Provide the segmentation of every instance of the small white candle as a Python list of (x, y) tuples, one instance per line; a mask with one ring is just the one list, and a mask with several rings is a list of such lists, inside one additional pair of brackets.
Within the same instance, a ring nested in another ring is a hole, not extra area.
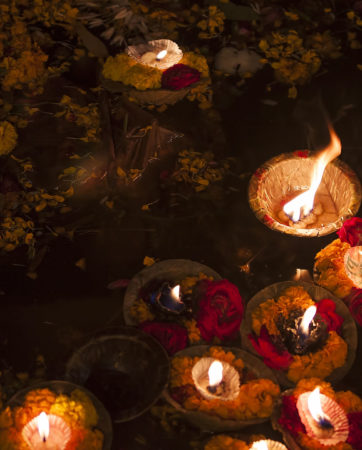
[(40, 415), (32, 419), (22, 430), (22, 436), (24, 440), (28, 445), (31, 450), (64, 450), (66, 447), (71, 436), (71, 430), (64, 420), (57, 416), (53, 415), (47, 415), (44, 411)]
[(253, 444), (250, 448), (250, 450), (287, 450), (286, 446), (280, 442), (268, 439), (264, 440), (261, 440), (253, 442)]
[(167, 50), (163, 50), (159, 52), (156, 57), (156, 60), (159, 61), (164, 58), (167, 54)]

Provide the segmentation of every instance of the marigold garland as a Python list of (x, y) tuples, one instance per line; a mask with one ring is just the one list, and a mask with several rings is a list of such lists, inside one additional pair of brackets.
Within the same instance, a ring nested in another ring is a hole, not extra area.
[[(179, 390), (187, 392), (181, 402), (184, 409), (204, 412), (212, 415), (216, 415), (224, 419), (233, 419), (242, 421), (269, 417), (272, 412), (275, 399), (279, 396), (280, 391), (279, 386), (269, 379), (260, 378), (245, 382), (240, 387), (239, 395), (235, 400), (225, 401), (217, 399), (208, 400), (202, 397), (195, 387), (192, 377), (192, 367), (202, 358), (198, 357), (179, 356), (174, 358), (171, 363), (170, 386), (171, 396), (174, 392), (175, 396)], [(244, 363), (241, 359), (236, 357), (233, 353), (224, 351), (221, 347), (212, 347), (202, 356), (209, 356), (215, 359), (227, 362), (240, 372), (244, 367)]]
[(101, 431), (95, 428), (98, 421), (98, 416), (95, 408), (90, 398), (82, 391), (78, 389), (73, 390), (69, 395), (62, 394), (58, 395), (47, 388), (31, 390), (26, 396), (22, 406), (13, 408), (7, 407), (0, 415), (0, 448), (5, 450), (27, 450), (28, 446), (23, 440), (21, 436), (21, 432), (24, 426), (31, 420), (42, 412), (55, 415), (62, 418), (71, 428), (71, 438), (65, 450), (101, 450), (103, 447), (103, 435)]
[[(295, 383), (302, 377), (317, 377), (324, 378), (328, 376), (337, 368), (343, 366), (346, 360), (348, 351), (348, 345), (340, 335), (335, 331), (329, 330), (327, 340), (324, 345), (320, 350), (302, 355), (291, 355), (285, 348), (284, 353), (285, 358), (283, 359), (286, 367), (279, 367), (279, 369), (284, 369), (289, 380)], [(298, 309), (305, 310), (315, 303), (304, 288), (300, 286), (286, 288), (276, 300), (269, 299), (259, 305), (252, 313), (252, 332), (264, 340), (264, 333), (261, 337), (262, 326), (266, 327), (267, 333), (270, 339), (280, 339), (280, 333), (276, 322), (278, 317), (282, 316), (288, 317), (291, 311)], [(274, 343), (268, 341), (268, 345), (274, 348)], [(252, 343), (256, 339), (251, 335)], [(267, 355), (262, 354), (266, 362)], [(261, 347), (256, 346), (257, 351)], [(269, 358), (273, 359), (272, 354)]]

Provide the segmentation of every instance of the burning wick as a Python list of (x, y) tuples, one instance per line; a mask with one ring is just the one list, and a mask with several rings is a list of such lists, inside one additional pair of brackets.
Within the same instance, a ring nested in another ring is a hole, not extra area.
[(310, 214), (314, 206), (314, 198), (323, 176), (324, 171), (328, 163), (340, 155), (341, 151), (341, 144), (340, 140), (330, 125), (328, 125), (330, 134), (330, 143), (317, 157), (312, 169), (312, 175), (310, 187), (308, 190), (297, 196), (289, 202), (284, 205), (283, 210), (288, 217), (290, 217), (293, 222), (297, 222)]
[(315, 315), (317, 310), (316, 306), (313, 305), (308, 308), (305, 312), (299, 326), (299, 330), (298, 330), (303, 337), (306, 338), (309, 336), (309, 327)]
[(208, 388), (207, 386), (208, 391), (212, 393), (213, 394), (219, 394), (218, 389), (220, 387), (222, 387), (223, 379), (223, 367), (221, 362), (219, 361), (214, 361), (210, 366), (208, 371), (209, 383)]
[(45, 443), (49, 435), (49, 420), (47, 414), (43, 411), (37, 418), (37, 422), (39, 434), (43, 442)]
[(308, 397), (308, 408), (310, 413), (312, 417), (319, 427), (327, 431), (333, 430), (334, 428), (329, 417), (323, 411), (321, 405), (320, 395), (320, 391), (319, 386), (312, 391)]
[(167, 54), (167, 50), (163, 50), (159, 52), (156, 57), (156, 61), (159, 61), (163, 59)]
[(180, 296), (180, 285), (176, 285), (175, 287), (171, 289), (171, 296), (173, 299), (174, 300), (179, 303), (182, 303)]

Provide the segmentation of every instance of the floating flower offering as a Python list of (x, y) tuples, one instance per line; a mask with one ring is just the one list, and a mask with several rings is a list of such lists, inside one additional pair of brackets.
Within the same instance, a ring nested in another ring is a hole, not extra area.
[(336, 159), (341, 152), (341, 142), (330, 125), (330, 144), (321, 152), (297, 151), (280, 155), (270, 160), (257, 169), (250, 181), (249, 188), (249, 203), (258, 219), (274, 230), (298, 236), (304, 236), (308, 237), (325, 235), (337, 230), (342, 226), (343, 222), (358, 211), (361, 201), (361, 185), (355, 173), (344, 163)]
[[(257, 354), (262, 357), (265, 364), (274, 369), (281, 383), (288, 385), (298, 382), (302, 377), (314, 377), (325, 378), (334, 375), (336, 370), (343, 368), (344, 373), (350, 367), (354, 359), (357, 340), (354, 322), (347, 309), (337, 298), (330, 298), (329, 293), (308, 283), (296, 282), (276, 283), (262, 291), (249, 302), (247, 310), (245, 323), (242, 327), (242, 343)], [(342, 371), (338, 370), (339, 377)]]
[(10, 450), (49, 450), (102, 450), (109, 447), (104, 447), (105, 437), (99, 425), (100, 419), (95, 405), (92, 400), (83, 389), (74, 388), (68, 393), (59, 393), (50, 387), (45, 387), (27, 391), (21, 402), (17, 399), (10, 403), (0, 415), (0, 448)]
[[(226, 348), (201, 346), (185, 350), (172, 359), (169, 389), (168, 394), (172, 400), (173, 404), (187, 412), (196, 412), (201, 413), (206, 417), (216, 418), (220, 420), (232, 420), (237, 427), (236, 421), (239, 427), (265, 420), (271, 415), (274, 404), (279, 395), (280, 391), (278, 384), (266, 376), (271, 375), (266, 367), (248, 359), (248, 354), (239, 350)], [(210, 370), (216, 361), (222, 368), (217, 375), (211, 374)], [(199, 356), (191, 356), (197, 353)], [(266, 377), (262, 376), (263, 371)]]
[(343, 391), (335, 392), (330, 384), (317, 378), (301, 379), (294, 390), (288, 390), (283, 394), (281, 408), (277, 418), (273, 419), (273, 426), (283, 433), (284, 439), (289, 448), (317, 449), (326, 448), (331, 448), (340, 450), (357, 449), (361, 448), (362, 430), (362, 400), (356, 395), (350, 391)]
[(244, 310), (244, 303), (237, 287), (227, 280), (221, 280), (219, 275), (207, 267), (191, 261), (181, 260), (168, 260), (154, 265), (140, 272), (129, 285), (125, 296), (124, 307), (125, 322), (130, 325), (137, 325), (144, 331), (152, 335), (161, 342), (170, 355), (192, 344), (198, 343), (202, 340), (212, 343), (216, 338), (224, 342), (238, 337), (238, 333)]

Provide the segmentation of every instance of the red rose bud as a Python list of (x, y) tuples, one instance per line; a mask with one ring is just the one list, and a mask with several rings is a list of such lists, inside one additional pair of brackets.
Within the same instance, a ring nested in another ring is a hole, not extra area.
[(362, 218), (356, 217), (351, 218), (345, 221), (341, 229), (337, 233), (341, 241), (349, 243), (352, 247), (360, 245), (362, 242)]
[(200, 80), (200, 72), (193, 68), (183, 64), (176, 64), (163, 72), (161, 82), (163, 88), (173, 90), (179, 90), (188, 86)]
[(183, 327), (177, 324), (160, 322), (145, 322), (140, 324), (140, 328), (145, 332), (149, 334), (159, 341), (161, 345), (165, 348), (169, 355), (172, 355), (177, 352), (183, 349), (187, 346), (188, 338), (187, 330)]
[(227, 280), (222, 280), (218, 281), (213, 281), (208, 283), (205, 293), (199, 303), (199, 309), (196, 317), (197, 325), (200, 330), (201, 337), (209, 343), (215, 336), (221, 340), (232, 339), (237, 336), (243, 315), (244, 309), (243, 299), (240, 295), (238, 288)]

